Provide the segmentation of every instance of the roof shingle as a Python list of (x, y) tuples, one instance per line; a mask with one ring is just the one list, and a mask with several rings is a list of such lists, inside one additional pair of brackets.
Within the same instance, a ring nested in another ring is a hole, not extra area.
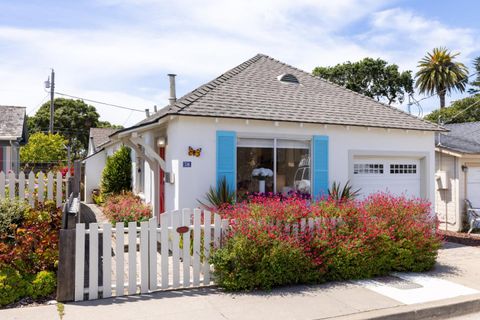
[(0, 140), (11, 140), (11, 138), (21, 139), (24, 134), (24, 130), (26, 109), (25, 107), (9, 106), (0, 106)]

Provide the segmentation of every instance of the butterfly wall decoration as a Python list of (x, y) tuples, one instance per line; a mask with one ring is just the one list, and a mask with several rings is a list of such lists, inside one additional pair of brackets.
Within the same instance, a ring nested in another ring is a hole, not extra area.
[(189, 145), (188, 151), (188, 155), (191, 156), (200, 157), (202, 148), (195, 149), (190, 146)]

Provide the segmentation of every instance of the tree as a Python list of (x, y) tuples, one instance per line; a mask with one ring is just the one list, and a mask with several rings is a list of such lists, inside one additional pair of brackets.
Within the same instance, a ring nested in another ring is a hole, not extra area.
[(54, 163), (63, 162), (66, 160), (67, 156), (66, 146), (68, 142), (66, 138), (59, 134), (47, 134), (40, 132), (30, 135), (28, 143), (24, 146), (20, 148), (20, 160), (24, 163)]
[(106, 165), (102, 173), (101, 189), (103, 194), (117, 194), (123, 191), (131, 191), (132, 175), (131, 149), (125, 146), (122, 146), (111, 156), (107, 158)]
[[(69, 144), (72, 148), (72, 154), (74, 158), (78, 158), (84, 156), (88, 148), (89, 138), (89, 130), (93, 127), (116, 127), (105, 121), (100, 121), (95, 107), (87, 104), (80, 100), (58, 98), (54, 100), (55, 113), (54, 111), (54, 132), (60, 133), (68, 139)], [(48, 102), (41, 106), (34, 116), (28, 119), (28, 128), (30, 133), (41, 132), (47, 132), (49, 127), (50, 113), (50, 103)]]
[(349, 89), (380, 101), (384, 101), (389, 104), (396, 103), (402, 103), (407, 95), (413, 93), (413, 81), (411, 71), (407, 71), (399, 72), (397, 65), (388, 63), (381, 59), (365, 58), (357, 62), (347, 62), (331, 67), (317, 67), (312, 71), (313, 75), (318, 76)]
[(416, 78), (416, 86), (421, 94), (438, 95), (440, 99), (440, 108), (445, 108), (445, 99), (446, 93), (449, 93), (454, 90), (464, 92), (468, 81), (468, 69), (463, 63), (454, 61), (459, 54), (458, 52), (453, 54), (446, 48), (434, 48), (432, 53), (427, 53), (427, 55), (419, 61), (418, 69), (419, 69), (415, 76)]
[(432, 112), (425, 117), (425, 119), (436, 123), (456, 123), (469, 122), (480, 121), (480, 94), (478, 94), (473, 96), (464, 98), (453, 102), (449, 107), (438, 109)]
[(470, 83), (471, 86), (473, 86), (473, 88), (471, 88), (467, 91), (472, 94), (480, 93), (480, 56), (475, 59), (474, 59), (473, 63), (476, 75), (475, 80)]

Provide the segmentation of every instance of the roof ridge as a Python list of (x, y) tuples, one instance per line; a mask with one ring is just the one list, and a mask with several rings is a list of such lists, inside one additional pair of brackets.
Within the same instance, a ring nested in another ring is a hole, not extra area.
[(293, 69), (303, 73), (317, 80), (320, 80), (329, 84), (350, 92), (363, 98), (369, 99), (379, 104), (389, 108), (397, 112), (402, 113), (406, 115), (421, 121), (425, 123), (433, 125), (439, 128), (444, 128), (432, 122), (413, 115), (400, 109), (387, 104), (357, 92), (332, 82), (328, 80), (314, 75), (308, 72), (276, 59), (264, 54), (259, 54), (276, 62)]

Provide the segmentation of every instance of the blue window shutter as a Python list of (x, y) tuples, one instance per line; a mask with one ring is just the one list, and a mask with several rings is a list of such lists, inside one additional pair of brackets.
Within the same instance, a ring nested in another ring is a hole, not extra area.
[(313, 159), (312, 163), (313, 167), (312, 173), (313, 189), (312, 198), (317, 199), (328, 194), (329, 183), (328, 178), (329, 174), (328, 169), (328, 148), (329, 150), (328, 136), (313, 136)]
[(216, 160), (216, 175), (217, 185), (224, 176), (231, 190), (236, 190), (236, 144), (237, 146), (236, 132), (230, 131), (217, 131)]

